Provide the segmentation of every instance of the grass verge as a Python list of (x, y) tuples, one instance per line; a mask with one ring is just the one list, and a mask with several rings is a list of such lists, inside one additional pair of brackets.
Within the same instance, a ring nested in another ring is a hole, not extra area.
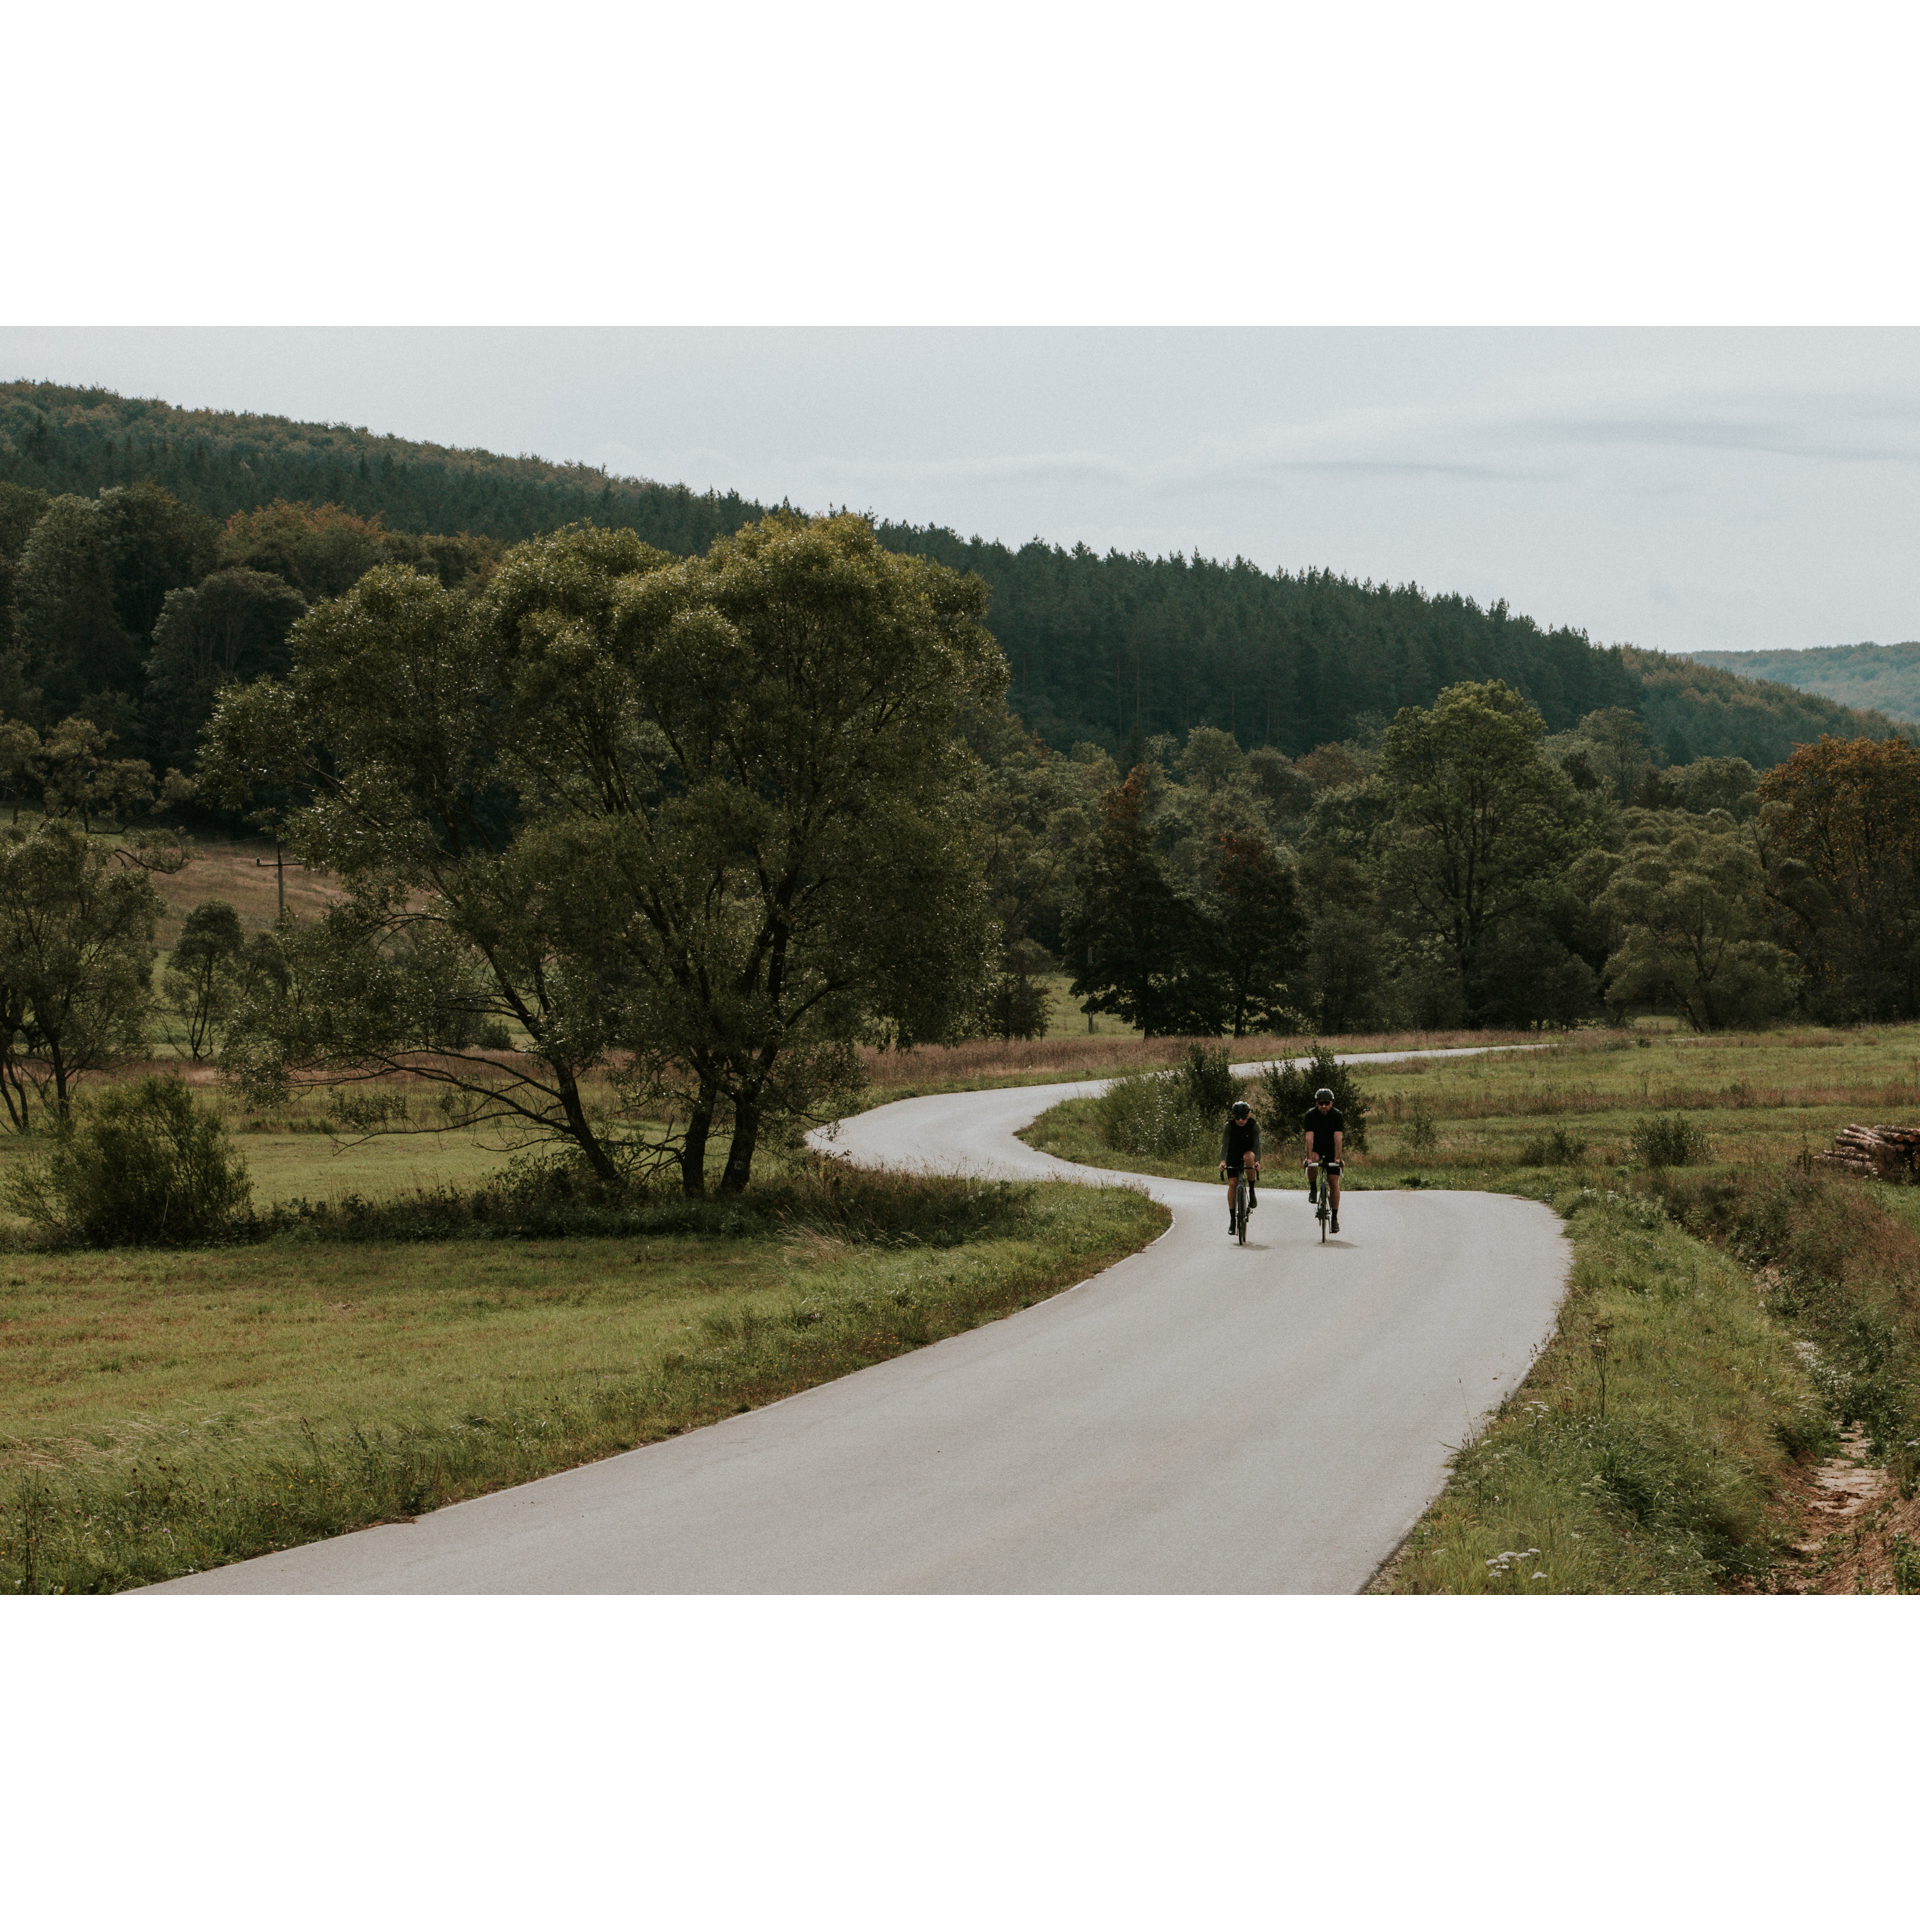
[(1376, 1592), (1695, 1593), (1768, 1587), (1791, 1549), (1793, 1528), (1786, 1501), (1795, 1461), (1827, 1449), (1834, 1435), (1830, 1412), (1788, 1326), (1770, 1311), (1743, 1265), (1675, 1225), (1652, 1197), (1589, 1188), (1541, 1189), (1567, 1218), (1575, 1256), (1555, 1335), (1516, 1395), (1457, 1456), (1449, 1484), (1375, 1583)]
[(1162, 1231), (1165, 1211), (1132, 1191), (872, 1177), (874, 1185), (933, 1190), (948, 1232), (903, 1233), (883, 1206), (781, 1219), (766, 1211), (753, 1231), (478, 1244), (277, 1238), (245, 1246), (166, 1253), (0, 1256), (0, 1590), (109, 1592), (426, 1511), (721, 1419), (1014, 1312), (1114, 1263)]

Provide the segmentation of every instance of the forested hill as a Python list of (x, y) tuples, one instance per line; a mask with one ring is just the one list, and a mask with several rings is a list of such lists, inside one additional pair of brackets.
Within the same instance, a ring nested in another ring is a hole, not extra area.
[[(1680, 658), (1592, 645), (1584, 634), (1457, 596), (1362, 583), (1321, 572), (1267, 574), (1249, 563), (1061, 550), (1036, 541), (1016, 549), (937, 528), (881, 523), (886, 545), (979, 572), (993, 589), (989, 622), (1010, 658), (1012, 706), (1053, 745), (1088, 738), (1117, 749), (1132, 733), (1181, 735), (1204, 723), (1293, 754), (1355, 734), (1457, 681), (1502, 678), (1527, 693), (1556, 732), (1598, 707), (1640, 711), (1653, 744), (1674, 761), (1727, 753), (1771, 766), (1802, 740), (1913, 731), (1796, 689), (1743, 678)], [(521, 539), (582, 519), (629, 528), (665, 551), (692, 554), (766, 511), (757, 501), (524, 457), (508, 457), (270, 416), (183, 409), (97, 390), (22, 381), (0, 384), (0, 478), (46, 499), (151, 481), (218, 520), (285, 501), (338, 504), (399, 534)], [(20, 557), (32, 510), (21, 495), (16, 530), (0, 527), (0, 567)]]
[(1920, 722), (1920, 641), (1754, 651), (1697, 653), (1690, 657), (1741, 675), (1783, 684), (1851, 706), (1874, 708), (1901, 722)]
[(763, 508), (738, 496), (610, 475), (601, 469), (414, 442), (349, 426), (294, 422), (283, 417), (180, 409), (159, 400), (127, 399), (107, 391), (16, 380), (0, 384), (0, 479), (51, 493), (95, 494), (103, 488), (147, 479), (219, 519), (281, 500), (340, 504), (401, 533), (470, 533), (513, 542), (582, 519), (633, 529), (651, 544), (676, 553), (703, 551), (714, 538), (762, 516)]
[(1234, 732), (1246, 746), (1272, 745), (1291, 755), (1351, 735), (1458, 680), (1503, 678), (1527, 692), (1556, 731), (1598, 707), (1638, 705), (1636, 680), (1618, 649), (1601, 649), (1569, 629), (1545, 630), (1501, 604), (1483, 610), (1466, 598), (1361, 583), (1320, 572), (1268, 574), (1250, 563), (1071, 552), (1033, 542), (1017, 550), (937, 529), (882, 525), (884, 543), (982, 574), (993, 591), (989, 622), (1010, 659), (1012, 703), (1047, 739), (1090, 737), (1117, 746), (1137, 724), (1145, 737), (1207, 724)]

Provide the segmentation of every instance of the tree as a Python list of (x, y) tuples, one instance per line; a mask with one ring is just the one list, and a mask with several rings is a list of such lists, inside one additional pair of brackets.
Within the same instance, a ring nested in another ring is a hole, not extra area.
[(1292, 865), (1282, 863), (1267, 840), (1248, 834), (1225, 832), (1217, 835), (1210, 867), (1206, 903), (1213, 962), (1222, 983), (1222, 1022), (1236, 1037), (1289, 1022), (1292, 1011), (1284, 980), (1304, 955), (1306, 926)]
[(288, 666), (287, 637), (307, 608), (299, 594), (276, 575), (232, 567), (212, 574), (197, 587), (170, 591), (155, 627), (146, 664), (148, 692), (148, 733), (157, 761), (189, 765), (219, 688), (230, 682), (284, 674)]
[(31, 528), (17, 567), (14, 599), (31, 675), (50, 711), (70, 713), (103, 696), (138, 700), (147, 640), (169, 590), (193, 584), (207, 573), (217, 554), (217, 527), (209, 518), (150, 484), (110, 489), (91, 500), (64, 494), (53, 499)]
[(1440, 941), (1460, 981), (1470, 1011), (1477, 1013), (1487, 993), (1479, 974), (1493, 934), (1505, 920), (1533, 909), (1541, 886), (1576, 850), (1579, 837), (1578, 808), (1572, 784), (1538, 750), (1545, 727), (1536, 709), (1502, 681), (1446, 688), (1430, 710), (1403, 708), (1383, 740), (1381, 780), (1392, 809), (1383, 862), (1387, 886), (1417, 930)]
[(1216, 997), (1204, 979), (1204, 929), (1195, 905), (1174, 891), (1154, 855), (1148, 818), (1149, 770), (1143, 765), (1099, 798), (1099, 826), (1082, 852), (1073, 877), (1072, 900), (1062, 928), (1074, 991), (1088, 1012), (1113, 1012), (1147, 1033), (1217, 1031), (1207, 1018)]
[(163, 972), (162, 997), (185, 1019), (188, 1057), (195, 1062), (214, 1052), (236, 998), (236, 965), (247, 944), (236, 910), (226, 902), (208, 901), (188, 913)]
[(341, 595), (386, 558), (379, 514), (368, 520), (333, 502), (317, 506), (276, 500), (270, 505), (230, 517), (219, 542), (221, 559), (229, 567), (275, 575), (309, 601)]
[(145, 809), (154, 799), (154, 784), (149, 764), (143, 760), (106, 758), (112, 739), (88, 720), (72, 715), (47, 733), (29, 764), (40, 788), (41, 806), (49, 818), (80, 817), (83, 830), (90, 832), (95, 815), (123, 818)]
[(74, 1082), (133, 1053), (143, 1044), (153, 957), (153, 932), (164, 909), (151, 873), (178, 870), (185, 856), (161, 843), (103, 848), (65, 821), (49, 821), (29, 830), (0, 830), (0, 1101), (10, 1126), (26, 1132), (36, 1109), (50, 1107), (64, 1120), (70, 1113)]
[(27, 656), (29, 674), (52, 712), (72, 712), (95, 690), (134, 684), (138, 656), (115, 607), (111, 524), (98, 502), (64, 494), (53, 499), (34, 525), (18, 563), (15, 582), (16, 617)]
[(41, 740), (34, 728), (19, 720), (0, 720), (0, 793), (12, 806), (12, 824), (18, 825), (21, 802), (40, 792)]
[(1920, 1013), (1920, 755), (1904, 741), (1824, 738), (1799, 749), (1758, 784), (1776, 933), (1801, 959), (1818, 1005), (1829, 1017), (1866, 1020), (1911, 1019)]
[[(227, 690), (215, 712), (202, 765), (222, 795), (273, 784), (314, 794), (287, 822), (297, 852), (340, 876), (351, 898), (315, 925), (286, 931), (287, 990), (250, 999), (229, 1036), (227, 1057), (263, 1088), (305, 1069), (342, 1079), (402, 1066), (448, 1090), (447, 1125), (502, 1115), (571, 1141), (602, 1178), (617, 1178), (647, 1137), (588, 1107), (583, 1076), (611, 1058), (619, 1087), (648, 1110), (667, 1105), (685, 1128), (673, 1151), (688, 1193), (704, 1191), (706, 1146), (717, 1115), (732, 1121), (723, 1191), (744, 1189), (764, 1122), (812, 1115), (859, 1078), (857, 1043), (944, 1040), (977, 1029), (995, 950), (971, 837), (974, 760), (957, 732), (962, 711), (1004, 685), (977, 581), (881, 550), (864, 519), (777, 514), (679, 563), (628, 534), (577, 528), (515, 548), (476, 603), (408, 569), (380, 567), (295, 629), (290, 680)], [(513, 1061), (476, 1061), (472, 1047), (487, 1022), (511, 1019), (530, 1039)]]
[(1696, 1032), (1760, 1025), (1792, 1005), (1794, 986), (1790, 957), (1766, 936), (1765, 873), (1751, 837), (1724, 812), (1700, 817), (1631, 813), (1625, 851), (1619, 856), (1599, 856), (1613, 867), (1597, 902), (1613, 923), (1619, 943), (1605, 969), (1610, 999), (1623, 1005), (1679, 1009)]

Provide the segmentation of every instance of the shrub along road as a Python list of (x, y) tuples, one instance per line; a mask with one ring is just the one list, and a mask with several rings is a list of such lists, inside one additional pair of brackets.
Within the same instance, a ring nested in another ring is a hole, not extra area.
[[(753, 1591), (1357, 1591), (1441, 1489), (1450, 1453), (1515, 1387), (1552, 1328), (1569, 1261), (1559, 1222), (1547, 1207), (1510, 1196), (1464, 1192), (1355, 1194), (1340, 1239), (1324, 1247), (1299, 1189), (1271, 1188), (1244, 1250), (1227, 1239), (1221, 1188), (1158, 1178), (1142, 1183), (1174, 1211), (1174, 1226), (1153, 1246), (1040, 1306), (712, 1427), (394, 1526), (376, 1528), (206, 1573), (147, 1591), (416, 1592)], [(1102, 1181), (1121, 1177), (1048, 1159), (1012, 1136), (1052, 1102), (1095, 1089), (1052, 1085), (893, 1102), (842, 1124), (829, 1147), (866, 1163)]]

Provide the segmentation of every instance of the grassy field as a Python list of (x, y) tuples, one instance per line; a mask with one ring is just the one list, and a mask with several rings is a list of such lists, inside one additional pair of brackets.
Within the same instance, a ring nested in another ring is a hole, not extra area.
[[(1370, 1103), (1370, 1151), (1347, 1153), (1348, 1215), (1379, 1187), (1466, 1187), (1525, 1193), (1566, 1215), (1576, 1260), (1556, 1335), (1513, 1400), (1459, 1456), (1449, 1487), (1378, 1582), (1383, 1592), (1907, 1591), (1920, 1579), (1920, 1190), (1824, 1173), (1812, 1160), (1849, 1121), (1920, 1124), (1920, 1030), (1889, 1028), (1701, 1037), (1673, 1032), (1581, 1034), (1533, 1052), (1355, 1066)], [(1025, 1131), (1032, 1144), (1066, 1159), (1211, 1181), (1218, 1149), (1210, 1128), (1183, 1154), (1157, 1159), (1119, 1152), (1103, 1140), (1097, 1101), (1061, 1104)], [(1844, 1538), (1810, 1539), (1831, 1490), (1821, 1478), (1844, 1444), (1870, 1482)], [(1648, 1165), (1646, 1124), (1656, 1119), (1693, 1128), (1689, 1166)], [(1268, 1140), (1269, 1186), (1300, 1185), (1299, 1143)]]
[[(1684, 1114), (1707, 1138), (1707, 1164), (1731, 1168), (1774, 1166), (1823, 1149), (1849, 1120), (1920, 1123), (1920, 1029), (1905, 1027), (1838, 1032), (1818, 1029), (1703, 1037), (1669, 1031), (1584, 1033), (1524, 1050), (1356, 1066), (1370, 1101), (1370, 1152), (1348, 1154), (1345, 1184), (1355, 1194), (1379, 1185), (1479, 1186), (1544, 1155), (1601, 1177), (1639, 1164), (1632, 1131), (1651, 1114)], [(1190, 1155), (1164, 1160), (1118, 1154), (1098, 1135), (1093, 1101), (1075, 1101), (1054, 1108), (1026, 1131), (1031, 1143), (1060, 1157), (1182, 1177), (1213, 1178), (1218, 1136), (1203, 1138)], [(1299, 1183), (1299, 1140), (1265, 1142), (1271, 1180)], [(1417, 1042), (1397, 1039), (1335, 1042), (1342, 1053)], [(1488, 1036), (1488, 1041), (1511, 1046), (1523, 1036)]]
[(969, 1189), (964, 1232), (878, 1235), (741, 1218), (737, 1236), (346, 1245), (288, 1235), (252, 1245), (174, 1252), (0, 1255), (0, 1583), (12, 1590), (109, 1591), (474, 1496), (721, 1418), (1017, 1310), (1108, 1265), (1160, 1233), (1166, 1215), (1139, 1194), (1050, 1185)]

